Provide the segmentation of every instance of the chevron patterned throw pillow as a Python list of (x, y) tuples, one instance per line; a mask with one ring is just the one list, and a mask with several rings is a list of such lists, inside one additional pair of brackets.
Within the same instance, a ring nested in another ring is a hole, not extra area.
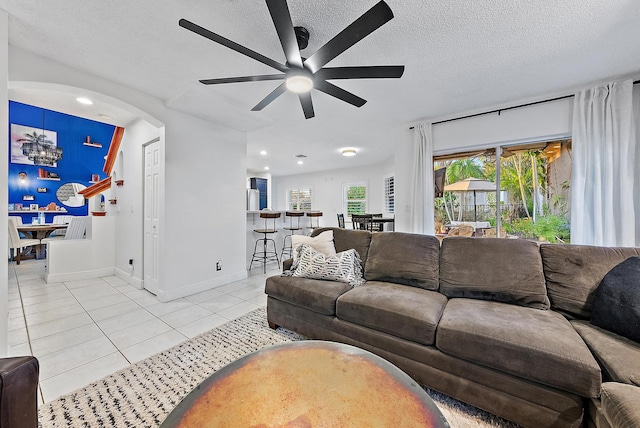
[(296, 262), (291, 269), (293, 277), (303, 277), (313, 279), (329, 280), (349, 283), (353, 287), (361, 285), (365, 282), (362, 272), (361, 264), (358, 252), (354, 248), (328, 257), (321, 253), (316, 251), (310, 246), (306, 244), (302, 244), (297, 248), (298, 256)]

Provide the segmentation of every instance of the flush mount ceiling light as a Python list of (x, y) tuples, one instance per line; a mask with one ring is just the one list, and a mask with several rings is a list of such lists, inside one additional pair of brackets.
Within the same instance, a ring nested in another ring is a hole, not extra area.
[(343, 149), (341, 152), (343, 156), (350, 157), (355, 156), (357, 152), (355, 149)]
[(77, 100), (76, 101), (82, 104), (88, 105), (92, 105), (93, 103), (91, 100), (85, 97), (79, 97), (75, 99)]
[(267, 152), (265, 150), (261, 150), (263, 151), (260, 151), (260, 155), (267, 155)]
[(310, 91), (313, 87), (313, 81), (308, 75), (295, 73), (290, 75), (286, 80), (286, 86), (289, 91), (296, 93), (305, 93)]

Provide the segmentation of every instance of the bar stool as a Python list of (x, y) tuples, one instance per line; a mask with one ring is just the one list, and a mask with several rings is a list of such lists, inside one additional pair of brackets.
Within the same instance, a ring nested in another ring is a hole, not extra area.
[[(320, 211), (309, 211), (305, 213), (310, 219), (310, 226), (308, 226), (312, 229), (318, 228), (319, 226), (319, 218), (323, 216), (323, 213)], [(314, 226), (314, 217), (316, 221)]]
[[(277, 233), (277, 229), (275, 227), (275, 222), (277, 218), (280, 218), (281, 214), (280, 212), (264, 212), (260, 212), (260, 218), (264, 219), (264, 229), (254, 229), (255, 233), (263, 234), (264, 236), (256, 241), (252, 258), (250, 265), (250, 270), (251, 270), (253, 262), (258, 262), (263, 264), (263, 272), (266, 273), (266, 263), (275, 259), (277, 262), (279, 268), (280, 264), (277, 253), (276, 244), (274, 240), (266, 236)], [(273, 242), (273, 251), (268, 251), (268, 242)], [(268, 218), (272, 220), (272, 228), (267, 227)], [(263, 245), (262, 251), (258, 251), (258, 245), (261, 241)]]
[[(284, 253), (288, 252), (290, 258), (292, 255), (292, 235), (297, 231), (302, 229), (299, 222), (300, 218), (306, 214), (300, 211), (286, 211), (284, 216), (289, 217), (289, 226), (282, 229), (290, 231), (290, 233), (285, 235), (283, 239), (283, 246), (281, 254), (281, 259), (284, 260)], [(296, 219), (296, 226), (293, 225), (293, 220), (294, 216)], [(289, 242), (287, 245), (287, 238), (289, 238)]]

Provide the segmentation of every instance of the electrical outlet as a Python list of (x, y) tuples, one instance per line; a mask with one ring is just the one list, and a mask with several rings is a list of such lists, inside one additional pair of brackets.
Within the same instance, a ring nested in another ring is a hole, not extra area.
[(131, 257), (128, 262), (129, 265), (133, 265), (133, 260)]
[(221, 271), (222, 269), (221, 260), (219, 260), (218, 262), (217, 260), (216, 267), (216, 271)]

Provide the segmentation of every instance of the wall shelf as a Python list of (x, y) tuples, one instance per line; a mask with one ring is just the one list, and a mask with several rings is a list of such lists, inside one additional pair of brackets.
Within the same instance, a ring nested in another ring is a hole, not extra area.
[(96, 143), (90, 143), (84, 142), (83, 145), (96, 148), (102, 148), (102, 144)]
[(60, 181), (60, 178), (49, 178), (41, 177), (37, 177), (38, 180), (53, 181)]
[(61, 210), (12, 210), (7, 212), (10, 214), (37, 214), (41, 212), (45, 213), (46, 214), (58, 214), (58, 213), (62, 214), (67, 213), (67, 209), (63, 209)]

